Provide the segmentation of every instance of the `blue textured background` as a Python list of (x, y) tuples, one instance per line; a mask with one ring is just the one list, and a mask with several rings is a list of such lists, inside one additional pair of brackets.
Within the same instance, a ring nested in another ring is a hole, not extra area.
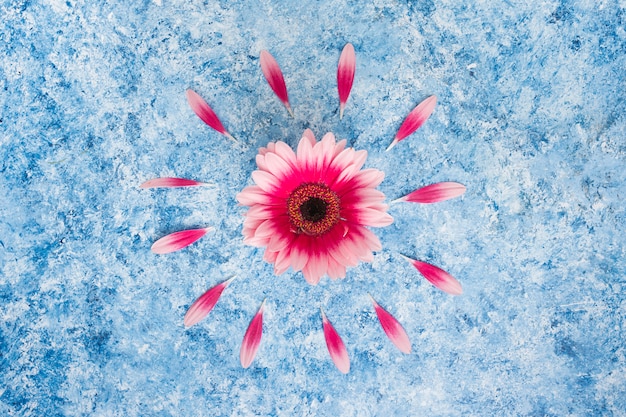
[[(300, 415), (305, 416), (432, 415), (624, 416), (626, 407), (625, 288), (626, 158), (626, 4), (623, 0), (553, 1), (373, 1), (187, 1), (99, 2), (2, 0), (0, 30), (0, 415), (30, 416), (83, 415), (114, 416)], [(369, 153), (367, 165), (386, 171), (381, 189), (392, 199), (431, 182), (453, 180), (467, 185), (465, 197), (430, 206), (392, 205), (393, 226), (375, 231), (385, 246), (373, 262), (350, 270), (345, 281), (308, 286), (299, 273), (275, 277), (259, 251), (241, 244), (242, 210), (233, 198), (250, 180), (256, 148), (278, 138), (294, 146), (306, 126), (319, 136), (329, 130)], [(338, 120), (335, 74), (339, 53), (346, 42), (355, 44), (358, 76), (343, 121)], [(236, 273), (237, 277), (206, 321), (186, 331), (181, 320), (190, 303), (206, 289)], [(463, 283), (465, 294), (449, 297), (423, 280), (398, 254), (427, 260), (448, 270)], [(436, 94), (440, 104), (422, 129), (388, 153), (383, 152), (406, 114), (427, 95)], [(413, 354), (401, 355), (383, 335), (367, 296), (368, 291), (402, 322), (412, 340)], [(191, 86), (210, 102), (230, 132), (249, 147), (236, 147), (201, 123), (187, 105), (183, 91)], [(296, 119), (291, 119), (264, 81), (257, 56), (267, 47), (283, 67)], [(151, 254), (150, 243), (169, 232), (209, 224), (217, 230), (186, 250), (166, 256)], [(324, 345), (319, 309), (323, 307), (346, 343), (353, 364), (347, 377), (335, 370)], [(266, 296), (265, 334), (255, 362), (245, 371), (239, 364), (239, 345), (249, 321)], [(215, 182), (214, 189), (139, 190), (138, 185), (149, 178), (174, 175)]]

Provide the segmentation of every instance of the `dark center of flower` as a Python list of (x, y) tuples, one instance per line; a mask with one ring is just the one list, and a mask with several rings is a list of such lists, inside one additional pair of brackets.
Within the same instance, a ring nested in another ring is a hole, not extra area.
[(315, 197), (311, 197), (300, 206), (300, 211), (304, 220), (306, 221), (317, 222), (321, 220), (325, 217), (327, 209), (327, 204), (325, 200)]
[(324, 184), (318, 183), (304, 183), (298, 187), (292, 192), (287, 201), (288, 214), (292, 226), (296, 233), (304, 233), (313, 236), (319, 236), (329, 231), (338, 222), (340, 215), (340, 200), (336, 193)]

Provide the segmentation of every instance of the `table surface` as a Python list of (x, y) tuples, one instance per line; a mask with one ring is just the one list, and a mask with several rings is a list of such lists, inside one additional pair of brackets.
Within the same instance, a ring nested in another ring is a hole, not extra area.
[[(169, 416), (267, 415), (292, 416), (522, 416), (623, 416), (626, 405), (625, 295), (626, 151), (626, 4), (622, 1), (344, 1), (111, 1), (7, 0), (0, 5), (0, 87), (0, 414), (12, 416)], [(392, 204), (393, 225), (373, 230), (384, 245), (371, 262), (349, 269), (345, 280), (308, 285), (299, 272), (275, 276), (261, 249), (243, 245), (241, 231), (244, 210), (234, 196), (251, 181), (257, 149), (275, 139), (294, 147), (307, 127), (319, 137), (330, 130), (354, 148), (369, 151), (366, 166), (386, 172), (380, 188), (390, 201), (426, 184), (454, 180), (468, 187), (464, 197), (432, 205)], [(343, 120), (339, 119), (335, 77), (340, 51), (350, 41), (357, 54), (356, 78)], [(232, 275), (237, 275), (207, 319), (186, 330), (182, 318), (195, 297)], [(292, 119), (265, 82), (258, 62), (261, 49), (269, 50), (282, 67), (295, 115)], [(400, 255), (430, 262), (448, 271), (463, 284), (464, 294), (453, 298), (430, 285)], [(424, 126), (389, 152), (384, 152), (405, 116), (430, 94), (438, 96), (437, 108)], [(170, 232), (209, 225), (216, 229), (194, 245), (170, 255), (152, 254), (150, 244)], [(323, 308), (347, 346), (352, 368), (345, 376), (333, 366), (324, 343), (319, 308)], [(406, 356), (392, 345), (379, 326), (368, 293), (400, 321), (411, 339), (412, 353)], [(248, 323), (265, 298), (264, 334), (252, 367), (242, 369), (238, 351)], [(240, 145), (234, 144), (199, 121), (186, 102), (185, 89), (192, 88), (208, 101)], [(214, 183), (212, 187), (147, 190), (138, 186), (148, 179), (170, 175)]]

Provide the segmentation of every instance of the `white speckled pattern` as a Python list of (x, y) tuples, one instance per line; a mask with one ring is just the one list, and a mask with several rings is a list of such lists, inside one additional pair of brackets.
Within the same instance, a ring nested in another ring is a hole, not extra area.
[[(4, 0), (0, 5), (0, 407), (2, 416), (590, 416), (623, 416), (626, 405), (626, 245), (626, 90), (626, 4), (623, 0), (443, 1), (179, 1)], [(389, 208), (395, 224), (375, 231), (384, 246), (373, 261), (348, 270), (346, 279), (308, 286), (299, 273), (276, 276), (260, 250), (242, 244), (242, 209), (234, 196), (249, 183), (257, 148), (277, 139), (294, 146), (308, 127), (319, 137), (328, 131), (369, 153), (366, 165), (386, 172), (380, 188), (390, 201), (433, 182), (456, 181), (468, 187), (463, 197), (431, 205), (396, 203)], [(355, 46), (357, 62), (355, 83), (341, 121), (335, 77), (339, 55), (347, 41)], [(268, 49), (283, 69), (295, 118), (291, 118), (267, 85), (259, 65), (259, 52)], [(455, 298), (432, 287), (401, 255), (434, 263), (461, 281), (465, 293)], [(208, 318), (185, 330), (182, 319), (189, 305), (207, 289), (237, 274)], [(167, 255), (155, 255), (149, 248), (156, 239), (178, 230), (208, 226), (216, 229), (189, 248)], [(405, 115), (430, 94), (439, 100), (432, 116), (416, 133), (385, 153)], [(263, 339), (251, 368), (242, 369), (238, 351), (247, 325), (265, 298)], [(368, 292), (401, 323), (411, 340), (411, 355), (403, 354), (388, 340), (380, 326)], [(184, 95), (189, 87), (203, 96), (242, 147), (210, 129), (193, 114)], [(344, 341), (350, 358), (350, 372), (344, 376), (333, 365), (324, 342), (320, 306)], [(177, 176), (217, 184), (187, 189), (139, 189), (150, 178)]]

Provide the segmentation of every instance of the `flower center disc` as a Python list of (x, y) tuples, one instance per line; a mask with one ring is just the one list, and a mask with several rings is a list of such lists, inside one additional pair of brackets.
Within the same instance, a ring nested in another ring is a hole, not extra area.
[(288, 214), (291, 223), (297, 233), (304, 233), (313, 236), (319, 236), (329, 231), (337, 222), (340, 216), (340, 200), (336, 193), (324, 184), (316, 183), (304, 183), (294, 190), (289, 197), (287, 201)]

